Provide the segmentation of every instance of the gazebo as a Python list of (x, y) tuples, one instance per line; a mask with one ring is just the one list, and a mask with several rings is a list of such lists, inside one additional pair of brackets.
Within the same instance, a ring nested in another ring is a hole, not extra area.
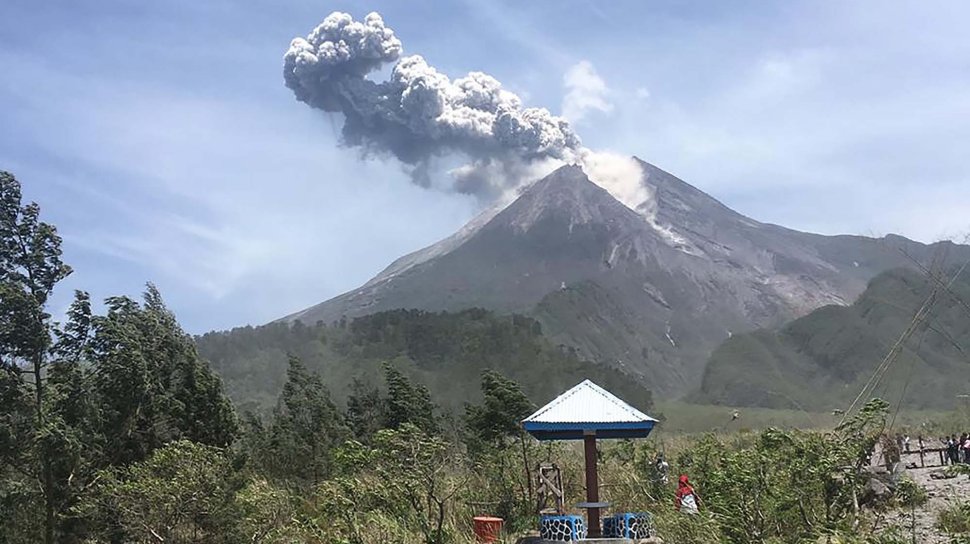
[(524, 429), (538, 440), (584, 440), (587, 501), (576, 506), (588, 510), (589, 537), (601, 537), (600, 510), (609, 504), (599, 501), (596, 447), (596, 438), (644, 438), (649, 435), (657, 421), (623, 401), (608, 391), (589, 380), (585, 380), (562, 394), (522, 421)]

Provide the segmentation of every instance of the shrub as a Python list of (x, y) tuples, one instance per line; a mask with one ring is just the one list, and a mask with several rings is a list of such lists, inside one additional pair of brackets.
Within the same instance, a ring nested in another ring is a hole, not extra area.
[(970, 533), (970, 502), (966, 501), (962, 501), (952, 504), (940, 511), (937, 521), (937, 527), (949, 534), (961, 534)]
[(908, 508), (917, 507), (925, 504), (928, 500), (928, 495), (924, 488), (908, 478), (902, 478), (897, 485), (894, 497), (895, 502), (900, 506)]

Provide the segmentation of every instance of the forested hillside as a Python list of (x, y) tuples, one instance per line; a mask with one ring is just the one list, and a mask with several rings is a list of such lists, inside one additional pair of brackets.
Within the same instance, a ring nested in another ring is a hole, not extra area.
[(970, 259), (970, 246), (944, 242), (927, 245), (901, 237), (823, 236), (758, 222), (731, 209), (703, 191), (650, 164), (633, 158), (630, 165), (639, 175), (638, 184), (650, 198), (632, 209), (595, 183), (580, 166), (564, 166), (524, 189), (507, 208), (482, 214), (453, 235), (418, 252), (401, 257), (361, 287), (283, 318), (287, 321), (326, 322), (400, 308), (447, 312), (479, 307), (505, 314), (518, 312), (538, 319), (553, 342), (574, 346), (582, 357), (604, 363), (633, 375), (661, 398), (681, 397), (698, 387), (711, 352), (731, 334), (778, 326), (828, 304), (850, 304), (874, 276), (891, 268), (913, 266), (903, 252), (924, 263), (943, 250), (957, 263)]
[(419, 383), (425, 384), (436, 401), (448, 412), (460, 410), (465, 402), (480, 400), (478, 381), (484, 369), (496, 370), (518, 382), (533, 402), (545, 402), (564, 390), (588, 378), (613, 391), (626, 400), (647, 409), (652, 405), (650, 391), (616, 370), (580, 359), (571, 348), (553, 345), (543, 336), (540, 324), (534, 319), (518, 315), (502, 316), (478, 308), (455, 312), (429, 312), (414, 310), (395, 310), (331, 324), (275, 323), (260, 327), (245, 327), (226, 332), (208, 333), (196, 339), (200, 353), (223, 378), (228, 394), (242, 407), (259, 411), (271, 406), (285, 381), (288, 354), (299, 357), (310, 370), (319, 374), (332, 387), (337, 402), (343, 402), (354, 379), (369, 383), (379, 383), (382, 363), (388, 362)]
[[(504, 518), (504, 536), (511, 540), (537, 528), (537, 505), (533, 471), (540, 461), (562, 466), (565, 504), (576, 504), (585, 494), (578, 451), (535, 441), (518, 424), (542, 400), (589, 376), (642, 409), (649, 409), (649, 393), (625, 378), (548, 343), (533, 319), (472, 310), (455, 313), (392, 311), (332, 325), (277, 325), (208, 335), (198, 343), (215, 360), (246, 409), (241, 417), (223, 392), (222, 383), (150, 283), (141, 302), (123, 296), (107, 298), (103, 315), (93, 312), (88, 294), (78, 291), (64, 319), (54, 320), (48, 303), (55, 288), (72, 270), (62, 259), (61, 240), (54, 227), (41, 221), (39, 206), (22, 204), (19, 182), (0, 171), (0, 544), (93, 544), (160, 543), (199, 544), (470, 543), (473, 516), (487, 513)], [(889, 404), (873, 399), (831, 432), (780, 431), (676, 441), (600, 441), (601, 497), (620, 511), (650, 511), (656, 531), (667, 541), (699, 544), (832, 541), (889, 544), (915, 541), (916, 531), (903, 540), (900, 525), (883, 522), (885, 510), (919, 505), (919, 488), (900, 486), (890, 498), (873, 498), (869, 476), (861, 470), (885, 428)], [(685, 516), (672, 507), (673, 485), (658, 473), (654, 461), (659, 450), (668, 453), (670, 474), (690, 473), (705, 502), (698, 516)], [(946, 533), (968, 532), (970, 504), (957, 502), (938, 519)], [(462, 408), (443, 415), (440, 405)]]
[(0, 543), (83, 542), (85, 537), (110, 536), (110, 542), (123, 542), (127, 533), (117, 494), (125, 483), (116, 479), (123, 467), (145, 462), (161, 447), (183, 440), (202, 449), (230, 447), (239, 430), (233, 406), (222, 393), (221, 382), (198, 356), (191, 337), (184, 333), (152, 284), (148, 286), (142, 303), (124, 296), (107, 298), (104, 315), (93, 314), (89, 296), (79, 290), (61, 323), (53, 320), (47, 303), (57, 284), (72, 272), (61, 256), (61, 239), (53, 225), (42, 222), (37, 204), (22, 204), (20, 185), (13, 176), (0, 170)]
[(929, 302), (927, 316), (908, 339), (899, 355), (879, 381), (874, 393), (909, 407), (949, 409), (957, 402), (957, 396), (966, 393), (970, 377), (970, 310), (965, 303), (970, 300), (970, 271), (952, 270), (941, 275), (949, 285), (949, 292), (941, 291), (933, 296), (933, 280), (913, 270), (897, 269), (882, 274), (871, 281), (866, 290), (852, 306), (830, 306), (822, 308), (777, 330), (764, 330), (735, 335), (726, 341), (713, 353), (705, 373), (702, 388), (695, 400), (734, 405), (795, 408), (822, 411), (843, 408), (858, 394), (903, 332), (910, 326), (918, 310)]

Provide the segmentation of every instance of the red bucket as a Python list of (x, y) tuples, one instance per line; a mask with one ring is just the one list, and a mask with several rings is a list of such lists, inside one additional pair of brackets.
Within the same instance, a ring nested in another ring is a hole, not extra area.
[(491, 543), (495, 542), (499, 539), (503, 523), (503, 518), (483, 516), (473, 517), (474, 527), (474, 532), (476, 536), (476, 540), (481, 543)]

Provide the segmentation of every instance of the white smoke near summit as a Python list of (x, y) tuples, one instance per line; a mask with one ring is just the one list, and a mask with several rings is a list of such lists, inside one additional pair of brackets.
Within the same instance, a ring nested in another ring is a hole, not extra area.
[(582, 163), (584, 171), (593, 182), (610, 192), (612, 196), (630, 208), (651, 219), (656, 215), (651, 192), (646, 184), (642, 182), (643, 171), (640, 165), (634, 158), (620, 154), (607, 151), (595, 152), (584, 148)]
[[(456, 155), (466, 157), (469, 163), (451, 170), (452, 190), (490, 202), (562, 164), (586, 164), (591, 178), (609, 179), (604, 187), (633, 209), (642, 203), (634, 186), (642, 185), (639, 168), (635, 175), (618, 163), (615, 156), (606, 157), (585, 148), (567, 120), (544, 108), (523, 107), (521, 99), (488, 74), (475, 71), (454, 80), (432, 67), (420, 55), (402, 56), (402, 44), (378, 13), (370, 13), (360, 22), (343, 12), (333, 12), (306, 37), (295, 37), (284, 57), (284, 80), (298, 100), (323, 111), (342, 113), (345, 119), (342, 131), (342, 144), (360, 149), (365, 154), (391, 154), (407, 166), (414, 183), (427, 187), (431, 182), (431, 161), (437, 157)], [(572, 79), (585, 98), (576, 103), (579, 108), (604, 109), (604, 103), (590, 100), (590, 65)], [(388, 80), (374, 82), (367, 77), (394, 62)], [(633, 176), (625, 181), (617, 179), (619, 173)], [(592, 170), (608, 173), (594, 177)]]

